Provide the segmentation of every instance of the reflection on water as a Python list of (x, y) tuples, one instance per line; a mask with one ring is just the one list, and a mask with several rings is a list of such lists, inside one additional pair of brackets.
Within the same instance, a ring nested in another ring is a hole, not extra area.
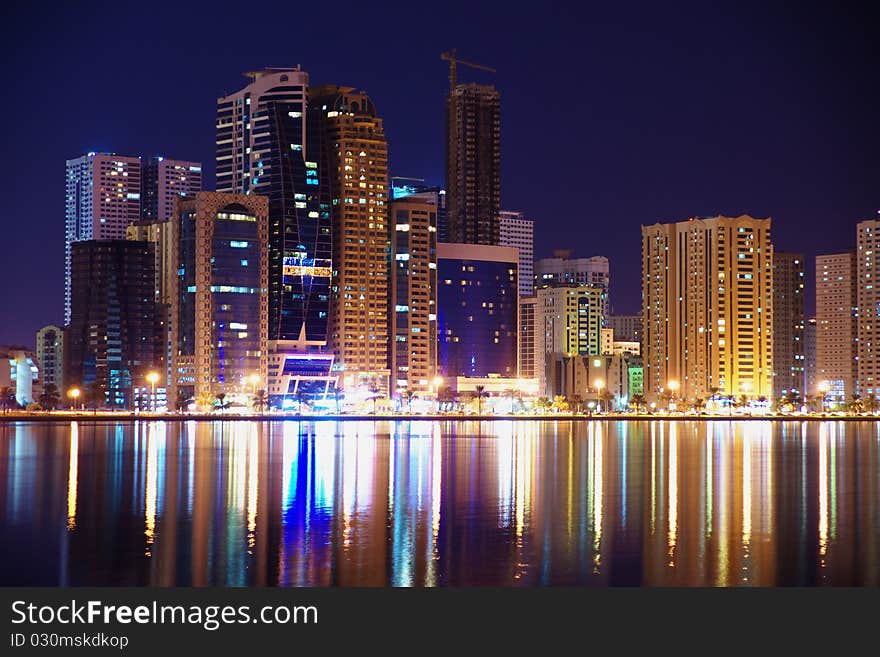
[(190, 422), (0, 424), (0, 581), (1, 585), (308, 586), (578, 585), (729, 586), (880, 584), (880, 422), (567, 422)]

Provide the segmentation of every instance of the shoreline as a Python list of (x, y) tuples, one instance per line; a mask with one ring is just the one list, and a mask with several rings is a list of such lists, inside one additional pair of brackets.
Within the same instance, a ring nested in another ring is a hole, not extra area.
[(244, 415), (234, 414), (162, 414), (94, 413), (86, 412), (27, 413), (13, 412), (0, 415), (0, 424), (20, 422), (25, 423), (52, 423), (73, 421), (130, 423), (140, 421), (186, 422), (191, 421), (234, 422), (275, 422), (305, 422), (347, 421), (366, 422), (389, 421), (459, 422), (464, 421), (568, 421), (581, 422), (604, 421), (699, 421), (720, 422), (743, 421), (811, 421), (815, 422), (836, 421), (880, 421), (880, 415), (734, 415), (730, 416), (714, 415), (598, 414), (496, 415), (465, 415), (443, 414), (422, 415), (414, 414), (382, 414), (376, 415), (346, 414), (298, 415), (259, 414)]

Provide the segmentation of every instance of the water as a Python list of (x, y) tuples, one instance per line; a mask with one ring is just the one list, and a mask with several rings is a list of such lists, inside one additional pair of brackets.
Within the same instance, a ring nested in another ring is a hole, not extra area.
[(305, 586), (618, 586), (880, 585), (880, 422), (686, 421), (546, 421), (484, 422), (105, 422), (0, 424), (0, 585)]

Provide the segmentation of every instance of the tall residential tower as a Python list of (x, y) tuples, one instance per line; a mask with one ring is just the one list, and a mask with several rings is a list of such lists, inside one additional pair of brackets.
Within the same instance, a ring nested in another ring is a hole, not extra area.
[(742, 215), (734, 218), (720, 216), (642, 227), (643, 289), (643, 352), (645, 372), (645, 394), (656, 399), (666, 388), (684, 399), (706, 398), (714, 392), (751, 398), (772, 396), (773, 249), (770, 237), (771, 220)]

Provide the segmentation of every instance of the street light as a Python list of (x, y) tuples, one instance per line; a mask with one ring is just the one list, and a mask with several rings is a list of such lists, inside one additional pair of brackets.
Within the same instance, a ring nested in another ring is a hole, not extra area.
[(155, 385), (159, 378), (159, 374), (155, 372), (151, 372), (147, 374), (147, 380), (151, 385), (151, 405), (154, 413), (156, 409), (155, 390)]
[(72, 398), (73, 402), (72, 404), (75, 410), (75, 405), (77, 400), (80, 396), (81, 392), (79, 388), (74, 387), (68, 391), (68, 395)]
[(604, 386), (604, 382), (601, 378), (596, 381), (597, 395), (597, 413), (601, 413), (601, 391)]
[(444, 381), (443, 377), (439, 376), (435, 376), (432, 381), (433, 389), (435, 393), (437, 406), (437, 412), (439, 412), (440, 398), (440, 389)]

